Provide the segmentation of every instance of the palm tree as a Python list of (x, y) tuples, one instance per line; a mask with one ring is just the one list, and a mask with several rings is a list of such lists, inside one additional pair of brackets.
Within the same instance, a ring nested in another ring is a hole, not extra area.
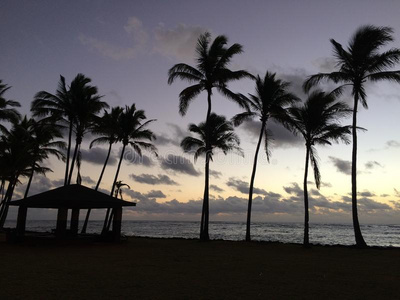
[[(97, 117), (91, 129), (91, 132), (96, 135), (101, 135), (92, 141), (90, 145), (90, 149), (94, 146), (92, 145), (108, 143), (109, 146), (107, 155), (101, 172), (97, 183), (95, 189), (97, 191), (99, 187), (103, 177), (112, 149), (112, 145), (118, 141), (118, 124), (120, 116), (123, 111), (123, 109), (119, 106), (112, 108), (111, 112), (104, 111), (102, 118)], [(91, 209), (88, 209), (83, 227), (82, 228), (82, 233), (86, 233), (87, 226), (91, 211)]]
[(72, 83), (69, 92), (73, 105), (73, 109), (75, 116), (75, 121), (74, 128), (76, 139), (74, 154), (73, 155), (69, 172), (68, 184), (70, 184), (74, 168), (75, 161), (81, 145), (84, 135), (90, 128), (94, 122), (96, 116), (101, 110), (109, 107), (107, 103), (100, 100), (103, 97), (96, 94), (98, 93), (97, 87), (89, 85), (91, 79), (79, 73)]
[(318, 164), (318, 159), (315, 147), (317, 145), (331, 145), (331, 141), (337, 142), (341, 140), (347, 144), (350, 142), (348, 136), (351, 132), (351, 126), (340, 126), (339, 119), (350, 114), (352, 110), (343, 102), (336, 102), (335, 94), (327, 94), (317, 89), (309, 95), (302, 107), (296, 106), (289, 107), (290, 123), (294, 133), (302, 135), (306, 143), (306, 151), (305, 170), (303, 186), (305, 215), (304, 228), (304, 236), (303, 245), (309, 247), (309, 212), (307, 183), (309, 162), (313, 168), (316, 187), (320, 188), (321, 177)]
[(129, 190), (130, 188), (130, 186), (129, 185), (124, 183), (120, 180), (116, 182), (115, 198), (116, 197), (117, 199), (119, 194), (120, 197), (122, 201), (123, 200), (122, 193), (122, 187), (126, 186)]
[[(151, 141), (156, 138), (153, 132), (146, 128), (151, 122), (155, 121), (154, 119), (143, 122), (146, 118), (144, 110), (137, 110), (134, 103), (130, 107), (126, 106), (123, 112), (120, 114), (118, 124), (118, 139), (123, 144), (117, 169), (111, 190), (110, 195), (113, 196), (124, 155), (127, 146), (131, 146), (134, 151), (141, 157), (142, 155), (142, 148), (150, 151), (157, 156), (157, 148), (152, 144), (146, 141)], [(106, 229), (110, 211), (108, 208), (103, 229), (104, 232)]]
[(212, 159), (215, 150), (219, 149), (225, 154), (230, 151), (235, 150), (241, 154), (243, 154), (239, 146), (240, 142), (238, 137), (234, 132), (233, 126), (231, 122), (226, 120), (225, 116), (220, 116), (214, 113), (211, 113), (207, 126), (205, 121), (198, 125), (192, 124), (189, 125), (189, 131), (195, 133), (199, 138), (195, 138), (190, 136), (183, 139), (181, 143), (181, 146), (185, 152), (190, 152), (194, 151), (195, 162), (199, 156), (205, 155), (205, 183), (202, 213), (200, 232), (200, 240), (205, 241), (209, 241), (209, 164)]
[(250, 182), (248, 207), (246, 229), (246, 242), (251, 240), (250, 228), (251, 226), (251, 215), (253, 192), (258, 156), (260, 147), (263, 137), (265, 142), (265, 149), (268, 161), (270, 153), (268, 148), (269, 132), (267, 129), (267, 121), (271, 119), (286, 125), (287, 115), (287, 106), (299, 100), (297, 97), (288, 91), (289, 83), (281, 80), (277, 79), (275, 73), (266, 72), (264, 79), (257, 75), (256, 82), (256, 95), (249, 94), (249, 98), (242, 96), (248, 104), (249, 108), (246, 112), (240, 113), (233, 118), (233, 122), (237, 126), (246, 120), (258, 117), (261, 123), (261, 127), (258, 141), (255, 153), (251, 178)]
[(15, 186), (19, 183), (19, 176), (28, 176), (32, 173), (29, 169), (32, 164), (32, 149), (30, 127), (32, 121), (25, 117), (20, 121), (13, 124), (11, 130), (0, 137), (0, 156), (1, 170), (0, 172), (5, 179), (9, 182), (5, 196), (1, 204), (0, 213), (0, 228), (3, 228), (5, 221), (7, 217), (9, 204), (12, 198)]
[(26, 198), (28, 195), (32, 180), (35, 172), (44, 174), (46, 172), (50, 170), (50, 169), (40, 166), (39, 163), (46, 159), (51, 155), (56, 156), (58, 159), (65, 160), (65, 155), (58, 149), (62, 150), (66, 148), (66, 143), (62, 141), (53, 141), (57, 138), (62, 138), (60, 127), (53, 123), (49, 123), (38, 121), (31, 119), (30, 123), (31, 143), (30, 141), (32, 158), (31, 159), (31, 174), (29, 178), (25, 192), (24, 198)]
[(233, 56), (243, 52), (241, 45), (236, 43), (228, 48), (225, 47), (228, 41), (227, 37), (223, 35), (217, 36), (209, 47), (211, 37), (210, 33), (206, 32), (198, 38), (196, 49), (197, 57), (197, 68), (191, 66), (184, 63), (175, 64), (169, 71), (168, 84), (171, 84), (178, 78), (195, 84), (184, 89), (179, 96), (179, 111), (181, 115), (185, 115), (189, 105), (192, 100), (203, 91), (207, 91), (207, 101), (208, 105), (206, 123), (211, 113), (212, 103), (211, 104), (212, 89), (215, 88), (222, 94), (245, 108), (245, 104), (240, 97), (227, 88), (227, 83), (244, 78), (253, 78), (253, 76), (244, 70), (232, 71), (227, 68)]
[[(71, 83), (70, 87), (66, 87), (65, 78), (61, 75), (56, 93), (52, 94), (45, 91), (41, 91), (36, 94), (31, 105), (31, 110), (34, 117), (48, 117), (62, 123), (67, 124), (68, 128), (68, 141), (64, 185), (69, 184), (72, 174), (74, 163), (80, 143), (86, 130), (94, 114), (98, 113), (102, 109), (109, 106), (104, 102), (100, 101), (100, 96), (97, 95), (97, 87), (89, 85), (91, 79), (82, 74), (78, 74)], [(76, 142), (73, 161), (71, 164), (71, 171), (69, 166), (70, 162), (70, 156), (72, 140), (72, 134), (75, 129)]]
[(311, 76), (304, 82), (304, 90), (309, 91), (311, 87), (322, 81), (327, 80), (342, 84), (336, 91), (340, 93), (344, 86), (351, 86), (354, 99), (353, 110), (352, 135), (353, 148), (352, 151), (352, 173), (351, 177), (352, 189), (352, 213), (356, 244), (359, 248), (367, 246), (362, 235), (358, 219), (357, 204), (357, 131), (357, 114), (359, 101), (364, 108), (368, 108), (366, 98), (365, 84), (368, 80), (373, 82), (386, 80), (400, 82), (400, 71), (387, 71), (400, 61), (400, 49), (394, 48), (379, 54), (378, 50), (393, 40), (393, 30), (388, 27), (378, 27), (370, 25), (366, 25), (359, 28), (350, 40), (348, 48), (344, 49), (341, 44), (332, 39), (330, 40), (333, 46), (335, 58), (336, 58), (338, 70), (331, 73), (320, 73)]
[[(7, 84), (3, 84), (1, 79), (0, 82), (0, 121), (17, 122), (21, 117), (20, 113), (13, 107), (20, 107), (20, 103), (16, 101), (12, 100), (6, 100), (4, 97), (5, 92), (11, 88), (10, 86), (7, 86)], [(6, 128), (1, 124), (0, 125), (0, 132), (6, 132)]]

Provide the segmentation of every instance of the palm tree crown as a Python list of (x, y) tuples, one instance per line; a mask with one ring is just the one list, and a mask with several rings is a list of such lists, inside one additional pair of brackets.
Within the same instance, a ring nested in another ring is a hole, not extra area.
[[(20, 103), (16, 101), (12, 100), (6, 100), (4, 97), (5, 92), (9, 90), (11, 87), (6, 84), (3, 84), (1, 79), (0, 82), (0, 121), (17, 122), (21, 117), (20, 113), (13, 107), (20, 107)], [(6, 128), (1, 124), (0, 125), (0, 132), (5, 132)]]
[(223, 35), (217, 36), (210, 46), (211, 35), (207, 31), (199, 37), (196, 48), (197, 58), (197, 66), (193, 67), (184, 63), (180, 63), (173, 66), (169, 71), (168, 83), (171, 84), (178, 78), (195, 84), (184, 89), (179, 96), (180, 101), (179, 108), (180, 115), (185, 115), (189, 105), (192, 100), (203, 91), (207, 91), (209, 96), (209, 110), (211, 113), (211, 99), (212, 89), (215, 88), (226, 97), (234, 101), (240, 105), (245, 107), (245, 104), (239, 96), (228, 89), (227, 84), (228, 82), (245, 78), (253, 78), (253, 76), (244, 70), (231, 71), (228, 67), (234, 55), (239, 54), (243, 52), (241, 45), (235, 43), (227, 49), (226, 45), (228, 41), (227, 37)]

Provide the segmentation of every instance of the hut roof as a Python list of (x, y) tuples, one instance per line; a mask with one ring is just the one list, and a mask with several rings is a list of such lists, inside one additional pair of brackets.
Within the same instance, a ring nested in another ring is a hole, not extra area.
[(22, 205), (31, 208), (78, 208), (82, 209), (95, 208), (110, 208), (126, 206), (135, 206), (137, 203), (121, 200), (103, 193), (78, 184), (74, 184), (61, 187), (38, 194), (23, 199), (10, 202), (10, 205), (16, 206), (20, 206)]

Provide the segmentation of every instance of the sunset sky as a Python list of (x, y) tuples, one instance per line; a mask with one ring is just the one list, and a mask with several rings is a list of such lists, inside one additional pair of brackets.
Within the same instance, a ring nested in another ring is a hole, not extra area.
[[(233, 58), (231, 70), (245, 69), (253, 74), (264, 76), (266, 71), (276, 72), (278, 77), (292, 83), (291, 90), (304, 100), (301, 86), (306, 77), (312, 74), (335, 70), (330, 37), (345, 46), (358, 26), (368, 24), (393, 27), (395, 40), (389, 47), (400, 47), (400, 1), (394, 1), (196, 1), (0, 1), (0, 33), (1, 37), (0, 80), (13, 87), (4, 95), (21, 103), (21, 113), (30, 115), (30, 104), (35, 93), (41, 90), (55, 93), (60, 73), (69, 82), (80, 72), (90, 77), (109, 106), (136, 104), (137, 108), (144, 109), (149, 119), (158, 119), (150, 127), (158, 137), (156, 144), (160, 155), (158, 159), (147, 153), (141, 163), (128, 162), (132, 155), (128, 152), (120, 173), (120, 178), (132, 188), (124, 190), (124, 198), (138, 203), (136, 208), (125, 210), (125, 219), (140, 220), (199, 220), (204, 184), (204, 159), (199, 159), (195, 164), (192, 156), (183, 153), (178, 144), (187, 133), (188, 124), (204, 121), (206, 114), (206, 93), (200, 94), (192, 103), (185, 117), (178, 114), (178, 93), (189, 84), (180, 81), (167, 85), (168, 69), (180, 61), (194, 65), (194, 49), (198, 36), (205, 31), (210, 31), (213, 37), (224, 33), (229, 39), (229, 45), (240, 42), (245, 52)], [(400, 223), (400, 120), (400, 86), (392, 83), (367, 84), (369, 110), (359, 109), (359, 125), (368, 131), (359, 133), (358, 185), (361, 223)], [(254, 221), (303, 221), (302, 183), (304, 171), (305, 150), (304, 142), (276, 124), (268, 123), (275, 138), (270, 165), (266, 162), (265, 153), (260, 156), (255, 184)], [(247, 191), (258, 132), (258, 124), (250, 121), (237, 129), (245, 157), (217, 154), (211, 164), (211, 220), (231, 220), (244, 221), (247, 207)], [(318, 148), (323, 185), (317, 192), (310, 173), (311, 222), (351, 222), (350, 175), (351, 145), (339, 145)], [(84, 185), (94, 186), (105, 158), (106, 148), (96, 148), (89, 151), (88, 145), (93, 137), (88, 135), (82, 148)], [(36, 176), (30, 195), (59, 186), (64, 173), (64, 164), (51, 158), (49, 165), (55, 171), (46, 177)], [(215, 92), (213, 96), (213, 111), (229, 118), (241, 111), (236, 105)], [(116, 144), (101, 187), (106, 192), (110, 190), (121, 145)], [(231, 90), (245, 94), (254, 92), (254, 83), (249, 79), (230, 85)], [(54, 213), (33, 211), (29, 214), (33, 218), (51, 218)], [(14, 198), (20, 197), (25, 187), (24, 178)], [(346, 93), (341, 99), (351, 104), (351, 97)], [(333, 89), (333, 85), (324, 85), (325, 90)], [(345, 119), (342, 124), (350, 124), (351, 119)], [(168, 163), (173, 157), (175, 164)]]

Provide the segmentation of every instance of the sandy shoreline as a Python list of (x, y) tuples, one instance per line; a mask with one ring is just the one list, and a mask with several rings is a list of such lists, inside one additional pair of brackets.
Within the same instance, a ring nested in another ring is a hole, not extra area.
[(84, 241), (71, 243), (40, 242), (32, 241), (17, 245), (0, 243), (0, 299), (28, 298), (33, 299), (59, 299), (82, 298), (100, 299), (119, 298), (152, 299), (247, 299), (260, 298), (315, 299), (323, 297), (332, 298), (394, 299), (399, 297), (400, 289), (400, 248), (376, 248), (363, 250), (341, 246), (315, 246), (310, 249), (304, 249), (301, 245), (258, 242), (251, 243), (223, 241), (212, 241), (208, 243), (202, 243), (197, 240), (141, 238), (129, 238), (124, 242), (117, 244), (110, 244)]

